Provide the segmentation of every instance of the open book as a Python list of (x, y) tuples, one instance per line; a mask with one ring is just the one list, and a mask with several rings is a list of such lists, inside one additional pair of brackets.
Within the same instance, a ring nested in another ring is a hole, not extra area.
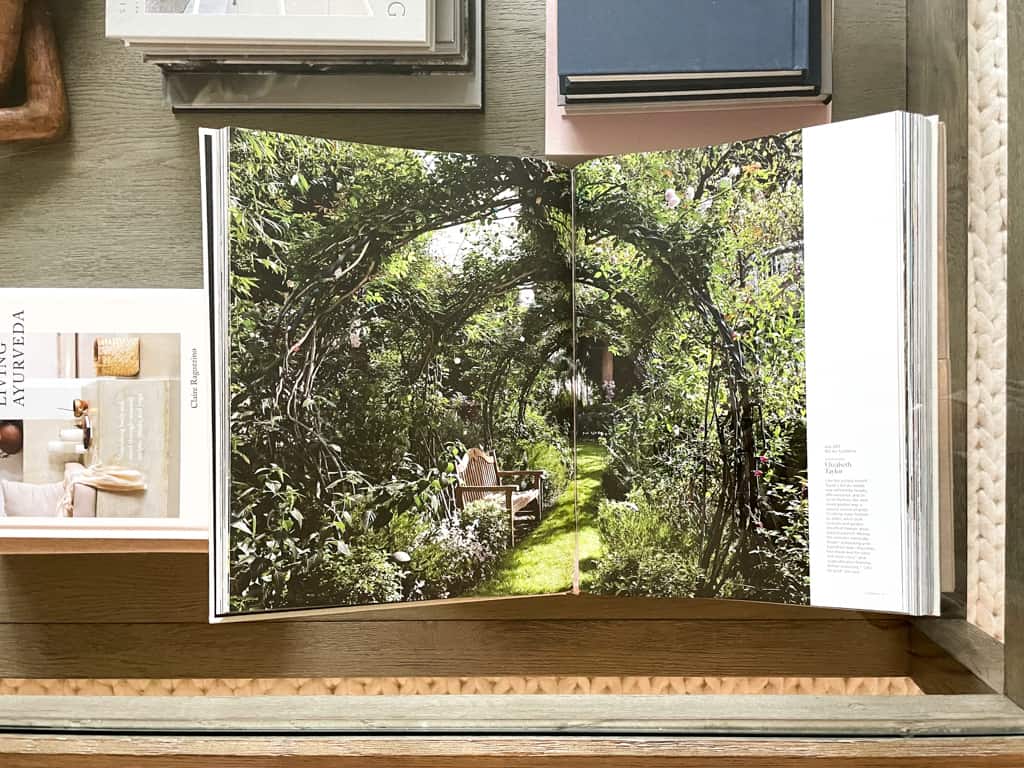
[(739, 598), (922, 614), (938, 612), (940, 476), (938, 377), (939, 125), (935, 119), (895, 113), (709, 148), (597, 158), (570, 169), (539, 159), (428, 152), (238, 129), (201, 131), (205, 230), (214, 316), (215, 517), (211, 542), (211, 620), (253, 619), (285, 611), (576, 592), (630, 596)]

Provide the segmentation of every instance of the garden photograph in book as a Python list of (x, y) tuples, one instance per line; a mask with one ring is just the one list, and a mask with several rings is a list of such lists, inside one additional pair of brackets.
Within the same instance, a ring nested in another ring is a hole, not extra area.
[(569, 170), (542, 160), (426, 152), (235, 129), (229, 146), (231, 502), (228, 574), (232, 612), (556, 593), (573, 589), (606, 595), (731, 597), (807, 602), (807, 563), (800, 134), (704, 149), (601, 158), (576, 167), (575, 192)]
[(578, 356), (582, 381), (577, 426), (581, 451), (601, 456), (602, 468), (589, 505), (581, 505), (581, 529), (593, 527), (600, 542), (596, 559), (580, 562), (586, 589), (603, 594), (670, 597), (727, 597), (805, 604), (809, 598), (806, 471), (801, 133), (796, 133), (708, 148), (602, 158), (580, 165), (576, 172), (576, 274)]

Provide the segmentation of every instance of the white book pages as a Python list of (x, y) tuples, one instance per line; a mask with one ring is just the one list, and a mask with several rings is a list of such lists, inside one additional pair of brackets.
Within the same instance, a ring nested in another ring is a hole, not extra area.
[(903, 331), (904, 198), (900, 114), (892, 113), (805, 130), (804, 135), (804, 180), (806, 292), (806, 326), (811, 602), (821, 606), (907, 612), (905, 524), (906, 519), (905, 398)]
[(287, 41), (339, 45), (418, 46), (428, 50), (434, 42), (434, 0), (108, 0), (106, 12), (106, 33), (108, 37), (123, 39), (128, 42), (153, 41), (186, 43), (190, 41), (257, 42)]
[[(473, 53), (470, 70), (430, 75), (366, 73), (294, 74), (208, 73), (166, 72), (164, 81), (166, 99), (174, 110), (426, 110), (476, 111), (484, 108), (484, 71), (482, 46)], [(483, 0), (473, 0), (472, 37), (476, 40), (483, 40)]]

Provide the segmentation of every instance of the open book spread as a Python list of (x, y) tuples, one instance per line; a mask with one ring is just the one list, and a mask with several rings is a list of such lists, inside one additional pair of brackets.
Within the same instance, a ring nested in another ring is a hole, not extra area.
[(214, 321), (215, 516), (211, 542), (211, 620), (250, 619), (285, 611), (578, 592), (617, 596), (738, 598), (923, 614), (937, 613), (939, 596), (938, 192), (939, 126), (935, 119), (895, 113), (714, 147), (597, 158), (570, 169), (539, 159), (430, 152), (237, 129), (201, 131), (205, 235)]

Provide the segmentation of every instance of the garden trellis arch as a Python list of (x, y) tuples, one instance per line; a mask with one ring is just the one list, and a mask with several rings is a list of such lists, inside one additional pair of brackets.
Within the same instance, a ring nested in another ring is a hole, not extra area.
[[(524, 284), (568, 284), (567, 252), (572, 246), (568, 224), (573, 212), (568, 171), (541, 160), (425, 153), (420, 173), (400, 173), (377, 190), (373, 204), (331, 221), (345, 206), (344, 188), (320, 235), (301, 245), (306, 272), (296, 276), (275, 323), (275, 349), (265, 371), (266, 383), (273, 382), (282, 416), (292, 424), (296, 439), (319, 443), (321, 472), (326, 476), (346, 470), (303, 408), (315, 392), (318, 374), (349, 331), (332, 323), (335, 312), (374, 278), (388, 257), (427, 233), (489, 219), (514, 211), (529, 233), (530, 245), (493, 272), (467, 280), (457, 300), (442, 308), (424, 308), (422, 314), (428, 334), (418, 359), (408, 365), (410, 381), (422, 379), (444, 342), (492, 297)], [(718, 431), (724, 447), (720, 481), (724, 490), (701, 552), (701, 567), (709, 574), (708, 593), (713, 595), (732, 570), (749, 571), (757, 549), (745, 543), (766, 512), (754, 475), (757, 459), (757, 396), (742, 345), (709, 289), (708, 263), (721, 240), (720, 224), (683, 217), (670, 224), (657, 221), (619, 185), (581, 191), (575, 213), (579, 244), (611, 238), (634, 247), (707, 326), (722, 369), (728, 407)], [(716, 183), (737, 163), (774, 163), (789, 149), (782, 138), (761, 143), (728, 146), (708, 157), (694, 191), (693, 203), (716, 194)], [(503, 350), (493, 372), (486, 405), (489, 440), (494, 402), (510, 366), (521, 365), (527, 375), (517, 397), (520, 422), (529, 390), (547, 358), (569, 342), (568, 328), (548, 334), (527, 360), (513, 349)], [(656, 323), (649, 306), (592, 270), (583, 258), (576, 263), (576, 282), (602, 290), (647, 323)], [(798, 251), (799, 242), (784, 247)]]

